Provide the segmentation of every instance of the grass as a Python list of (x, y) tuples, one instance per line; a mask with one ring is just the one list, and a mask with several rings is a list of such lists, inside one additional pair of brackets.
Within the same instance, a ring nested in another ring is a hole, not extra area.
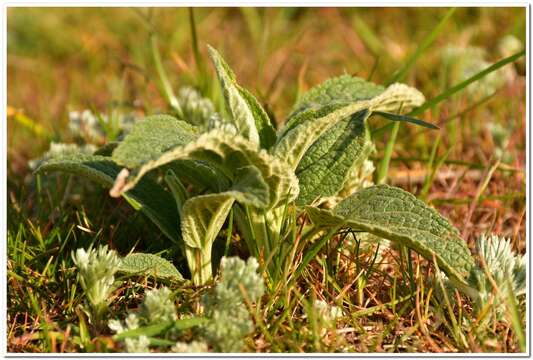
[[(7, 278), (8, 286), (7, 340), (9, 352), (124, 351), (119, 342), (106, 332), (96, 334), (81, 308), (83, 296), (70, 255), (71, 251), (94, 244), (106, 244), (125, 255), (132, 247), (148, 252), (160, 252), (186, 274), (186, 269), (153, 225), (96, 186), (77, 178), (32, 176), (26, 162), (45, 152), (50, 141), (73, 141), (67, 127), (69, 110), (91, 108), (104, 112), (119, 109), (142, 114), (169, 111), (174, 92), (182, 85), (195, 85), (214, 98), (221, 99), (206, 61), (206, 43), (221, 48), (242, 84), (253, 91), (279, 125), (298, 94), (326, 78), (346, 72), (380, 83), (399, 79), (420, 89), (430, 99), (416, 115), (442, 127), (438, 132), (407, 126), (393, 128), (378, 120), (373, 126), (378, 152), (372, 156), (383, 169), (379, 177), (424, 197), (462, 231), (471, 249), (480, 233), (491, 232), (510, 238), (516, 251), (525, 252), (525, 78), (519, 55), (499, 54), (493, 40), (510, 33), (525, 41), (525, 10), (520, 8), (482, 9), (467, 8), (313, 9), (141, 9), (65, 9), (11, 8), (8, 12), (8, 180)], [(475, 314), (468, 298), (458, 295), (448, 298), (433, 264), (404, 249), (361, 241), (358, 233), (323, 234), (313, 243), (299, 233), (287, 251), (293, 261), (284, 263), (279, 276), (286, 278), (251, 308), (256, 329), (246, 340), (246, 351), (273, 352), (519, 352), (524, 350), (523, 311), (513, 300), (509, 305), (509, 321), (496, 321), (488, 309)], [(195, 312), (206, 289), (143, 277), (125, 278), (114, 294), (110, 318), (124, 318), (126, 311), (139, 307), (145, 290), (165, 284), (175, 292), (179, 313)], [(441, 53), (450, 44), (473, 45), (485, 48), (491, 66), (464, 80), (449, 83), (437, 80), (444, 77)], [(493, 97), (467, 92), (465, 87), (495, 69), (504, 66), (515, 71)], [(493, 156), (495, 141), (484, 124), (491, 122), (512, 128), (505, 151), (510, 155), (510, 163), (499, 163)], [(326, 323), (311, 307), (315, 298), (343, 308), (343, 315), (334, 323)], [(236, 237), (231, 228), (221, 238), (223, 250), (231, 255), (245, 255), (239, 246), (225, 246)], [(183, 331), (183, 340), (194, 339), (194, 331)], [(304, 219), (294, 219), (288, 226), (299, 227)]]

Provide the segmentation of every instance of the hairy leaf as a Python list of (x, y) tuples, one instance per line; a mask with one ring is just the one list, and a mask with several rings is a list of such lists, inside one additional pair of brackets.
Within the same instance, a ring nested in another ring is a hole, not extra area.
[(293, 110), (289, 118), (306, 109), (313, 107), (317, 107), (335, 102), (350, 102), (370, 99), (380, 94), (385, 91), (385, 87), (364, 80), (360, 78), (345, 74), (337, 77), (328, 79), (322, 83), (312, 88), (300, 97), (297, 103), (293, 106)]
[[(175, 242), (179, 242), (181, 238), (177, 225), (179, 221), (179, 217), (176, 206), (171, 194), (149, 178), (145, 178), (133, 189), (123, 195), (137, 210), (141, 210), (160, 228), (165, 235)], [(120, 167), (111, 160), (111, 158), (97, 155), (75, 154), (75, 155), (51, 159), (39, 167), (35, 172), (42, 172), (57, 171), (66, 172), (86, 178), (96, 182), (107, 188), (111, 187), (117, 176), (120, 171)]]
[(187, 183), (192, 185), (201, 190), (208, 189), (214, 192), (219, 192), (227, 188), (230, 184), (230, 180), (227, 176), (205, 161), (191, 160), (178, 160), (170, 163), (166, 166)]
[(299, 180), (300, 190), (297, 205), (301, 206), (310, 204), (315, 198), (334, 196), (342, 189), (348, 174), (353, 167), (358, 166), (367, 158), (372, 148), (369, 132), (364, 122), (368, 116), (368, 111), (361, 111), (342, 121), (324, 133), (308, 150), (298, 165), (296, 173)]
[(216, 129), (202, 135), (195, 141), (183, 146), (179, 146), (164, 153), (157, 159), (148, 162), (139, 169), (131, 174), (127, 182), (123, 184), (117, 179), (116, 190), (122, 192), (131, 189), (147, 172), (176, 160), (183, 159), (201, 160), (211, 164), (235, 183), (242, 174), (240, 168), (253, 166), (258, 169), (269, 188), (269, 208), (281, 202), (294, 200), (298, 194), (298, 181), (293, 171), (284, 163), (264, 150), (259, 150), (257, 145), (238, 135), (233, 135), (221, 130)]
[(130, 274), (135, 274), (152, 275), (159, 278), (174, 278), (179, 280), (183, 280), (183, 277), (171, 262), (157, 255), (145, 253), (132, 253), (121, 259), (121, 263), (119, 267), (119, 271)]
[(361, 110), (367, 110), (371, 113), (375, 111), (390, 112), (397, 110), (399, 107), (404, 108), (409, 108), (421, 104), (424, 100), (423, 95), (417, 90), (402, 84), (393, 84), (386, 89), (383, 93), (369, 100), (362, 100), (347, 104), (337, 104), (339, 103), (325, 105), (318, 109), (311, 108), (300, 113), (296, 117), (295, 121), (298, 125), (281, 135), (272, 149), (272, 153), (276, 155), (286, 162), (295, 170), (305, 153), (313, 143), (329, 129), (347, 117)]
[(246, 90), (237, 84), (236, 79), (234, 74), (227, 64), (216, 50), (209, 46), (209, 53), (215, 66), (218, 77), (221, 84), (227, 108), (233, 121), (240, 133), (242, 135), (254, 143), (260, 143), (262, 147), (268, 148), (275, 142), (275, 132), (272, 127), (268, 116), (255, 97)]
[(320, 226), (332, 226), (336, 224), (342, 224), (352, 227), (354, 230), (368, 232), (389, 240), (398, 242), (416, 251), (431, 261), (434, 255), (441, 269), (453, 278), (465, 283), (465, 278), (475, 263), (466, 244), (460, 237), (458, 230), (436, 211), (426, 205), (411, 194), (401, 189), (384, 185), (378, 185), (363, 189), (342, 201), (337, 206), (333, 211), (307, 208), (313, 222)]
[(197, 196), (190, 199), (185, 202), (182, 212), (183, 216), (181, 224), (181, 228), (185, 245), (185, 251), (194, 284), (201, 285), (212, 278), (211, 259), (211, 255), (212, 245), (224, 223), (229, 212), (235, 200), (231, 194), (221, 193), (219, 194), (210, 194)]
[(264, 181), (259, 170), (254, 166), (247, 166), (239, 169), (238, 181), (227, 191), (221, 193), (196, 196), (187, 200), (183, 205), (181, 226), (183, 238), (186, 246), (185, 251), (193, 279), (196, 284), (202, 284), (211, 278), (211, 253), (212, 245), (225, 221), (228, 214), (235, 200), (243, 204), (260, 208), (268, 204), (269, 191), (268, 186)]
[(197, 137), (195, 128), (183, 121), (168, 115), (155, 115), (148, 117), (141, 121), (135, 123), (132, 130), (116, 148), (113, 152), (112, 157), (115, 162), (120, 165), (131, 169), (141, 166), (147, 162), (157, 158), (164, 152), (176, 146), (183, 145), (192, 141)]

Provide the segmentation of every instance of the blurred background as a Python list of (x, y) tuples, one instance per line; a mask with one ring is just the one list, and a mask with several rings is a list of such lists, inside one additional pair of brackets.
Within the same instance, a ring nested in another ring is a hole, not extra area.
[[(153, 58), (151, 38), (155, 38), (168, 79), (175, 93), (183, 86), (193, 86), (205, 96), (217, 99), (220, 95), (207, 54), (206, 43), (218, 49), (235, 72), (239, 83), (252, 91), (279, 125), (283, 123), (298, 95), (328, 78), (346, 73), (385, 84), (403, 67), (420, 45), (443, 19), (442, 28), (437, 37), (408, 70), (402, 82), (418, 88), (430, 99), (494, 63), (523, 49), (526, 29), (525, 8), (414, 8), (196, 8), (192, 11), (185, 8), (8, 8), (8, 191), (13, 211), (22, 214), (33, 205), (29, 196), (21, 191), (32, 174), (27, 162), (48, 150), (50, 142), (74, 142), (75, 138), (68, 126), (73, 113), (88, 109), (94, 113), (111, 114), (115, 111), (141, 116), (168, 111), (169, 107), (161, 90), (160, 79)], [(402, 124), (395, 145), (388, 182), (411, 190), (449, 216), (467, 239), (486, 231), (492, 231), (511, 238), (518, 249), (525, 248), (525, 67), (524, 57), (466, 88), (419, 116), (442, 127), (439, 132)], [(378, 164), (390, 132), (375, 133), (377, 151), (373, 158)], [(376, 120), (375, 129), (387, 123)], [(488, 171), (498, 161), (494, 171)]]

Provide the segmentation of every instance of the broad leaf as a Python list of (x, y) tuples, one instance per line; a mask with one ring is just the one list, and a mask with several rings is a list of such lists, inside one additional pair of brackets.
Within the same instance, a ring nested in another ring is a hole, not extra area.
[(371, 113), (375, 111), (390, 112), (398, 110), (399, 107), (404, 108), (409, 108), (421, 104), (424, 100), (423, 95), (417, 90), (402, 84), (393, 84), (386, 89), (383, 93), (369, 100), (362, 100), (347, 104), (332, 104), (326, 105), (318, 109), (311, 108), (298, 114), (296, 121), (298, 125), (281, 135), (272, 149), (272, 153), (279, 157), (295, 169), (305, 153), (313, 143), (329, 129), (347, 117), (361, 110), (367, 110)]
[(368, 232), (389, 240), (398, 242), (414, 250), (431, 261), (434, 255), (441, 269), (449, 276), (465, 284), (465, 278), (475, 263), (466, 244), (459, 234), (458, 230), (436, 211), (426, 205), (411, 194), (401, 189), (384, 185), (378, 185), (363, 189), (342, 201), (337, 206), (333, 211), (317, 209), (308, 207), (307, 209), (313, 222), (319, 226), (331, 226), (342, 224), (353, 228), (354, 230)]
[(368, 116), (368, 111), (361, 111), (342, 121), (323, 134), (308, 150), (298, 165), (296, 173), (299, 180), (300, 192), (296, 203), (300, 206), (311, 204), (316, 198), (334, 196), (342, 189), (348, 174), (353, 168), (360, 165), (368, 156), (372, 148), (369, 131), (366, 126), (365, 121)]
[(275, 141), (276, 136), (271, 124), (268, 116), (255, 97), (245, 89), (238, 85), (234, 74), (227, 64), (216, 50), (209, 46), (209, 53), (214, 64), (222, 89), (227, 108), (231, 116), (233, 122), (242, 135), (254, 143), (260, 143), (262, 148), (269, 148)]
[(168, 115), (153, 115), (135, 123), (132, 130), (116, 148), (113, 152), (112, 157), (115, 162), (120, 165), (131, 169), (141, 166), (147, 162), (157, 158), (164, 152), (173, 147), (186, 144), (193, 140), (197, 137), (195, 128), (183, 121)]
[[(162, 231), (165, 235), (175, 242), (179, 243), (181, 238), (176, 224), (180, 221), (176, 206), (171, 194), (149, 178), (142, 179), (136, 187), (123, 195), (136, 209), (144, 212)], [(111, 158), (97, 155), (76, 154), (74, 155), (51, 159), (39, 167), (35, 172), (42, 172), (57, 171), (66, 172), (86, 178), (96, 182), (107, 188), (111, 188), (121, 168), (113, 162)]]
[(304, 110), (313, 107), (317, 107), (336, 102), (346, 103), (355, 101), (371, 99), (385, 91), (385, 87), (364, 80), (360, 78), (345, 74), (334, 78), (331, 78), (312, 88), (301, 96), (297, 103), (293, 106), (293, 110), (289, 118)]
[(171, 262), (157, 255), (144, 253), (132, 253), (121, 259), (121, 263), (119, 267), (119, 271), (130, 274), (152, 275), (159, 278), (172, 278), (180, 280), (183, 280), (183, 277)]
[(208, 189), (214, 192), (219, 192), (227, 188), (230, 184), (230, 180), (227, 176), (205, 161), (189, 160), (178, 160), (172, 162), (167, 165), (168, 169), (174, 172), (187, 183), (197, 187), (199, 190)]
[(264, 207), (268, 202), (269, 193), (268, 186), (264, 181), (258, 169), (253, 166), (239, 168), (240, 175), (237, 182), (226, 192), (196, 196), (187, 200), (183, 205), (181, 227), (183, 239), (186, 246), (185, 251), (193, 279), (196, 284), (203, 284), (211, 278), (211, 253), (212, 245), (224, 223), (229, 212), (235, 200), (245, 205), (250, 205), (256, 207)]
[(181, 224), (181, 228), (185, 245), (185, 251), (190, 271), (191, 271), (193, 282), (197, 285), (203, 285), (212, 278), (211, 257), (212, 245), (224, 223), (229, 212), (235, 200), (231, 195), (223, 193), (219, 194), (210, 194), (198, 196), (190, 199), (185, 203), (182, 212), (183, 216)]
[(117, 179), (115, 190), (118, 192), (129, 191), (147, 172), (177, 160), (187, 159), (204, 161), (215, 167), (219, 171), (226, 176), (235, 184), (243, 174), (241, 168), (252, 166), (256, 167), (269, 188), (269, 203), (267, 207), (275, 206), (276, 204), (294, 200), (298, 194), (298, 181), (293, 171), (286, 164), (263, 150), (259, 150), (257, 145), (239, 135), (233, 135), (221, 130), (216, 129), (202, 135), (196, 140), (184, 146), (179, 146), (162, 154), (158, 159), (150, 161), (130, 175), (127, 182), (123, 183)]

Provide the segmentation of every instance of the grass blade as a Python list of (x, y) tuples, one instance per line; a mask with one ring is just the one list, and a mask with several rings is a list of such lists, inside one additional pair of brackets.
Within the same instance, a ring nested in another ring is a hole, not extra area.
[(386, 145), (385, 150), (384, 156), (379, 164), (379, 167), (377, 177), (377, 181), (376, 179), (377, 184), (381, 184), (385, 182), (387, 175), (391, 157), (392, 157), (393, 148), (396, 140), (399, 129), (400, 122), (396, 122), (391, 126), (393, 126), (390, 137)]
[(439, 34), (443, 29), (446, 22), (452, 16), (456, 9), (457, 8), (452, 8), (448, 10), (448, 11), (437, 25), (425, 39), (421, 42), (419, 46), (416, 50), (405, 63), (398, 71), (396, 71), (386, 84), (390, 84), (401, 81), (404, 79), (408, 72), (414, 65), (418, 59), (427, 49), (435, 40)]
[(373, 113), (381, 116), (389, 120), (394, 121), (402, 122), (407, 122), (431, 129), (439, 129), (439, 127), (435, 125), (416, 118), (411, 117), (406, 115), (402, 115), (384, 112), (377, 111)]
[(183, 118), (183, 113), (179, 103), (172, 89), (172, 87), (162, 63), (159, 50), (157, 44), (157, 38), (153, 33), (150, 38), (152, 55), (155, 66), (162, 85), (164, 94), (167, 100), (170, 105), (178, 114), (180, 118)]
[(206, 93), (208, 85), (206, 68), (200, 53), (198, 41), (197, 28), (194, 13), (194, 9), (190, 7), (188, 9), (190, 29), (192, 44), (193, 54), (195, 62), (197, 67), (198, 75), (198, 84), (203, 93)]
[(515, 54), (500, 60), (492, 65), (481, 71), (471, 77), (448, 89), (434, 98), (426, 102), (421, 106), (410, 113), (411, 116), (417, 115), (434, 106), (442, 101), (447, 99), (456, 93), (460, 91), (469, 85), (481, 79), (491, 73), (499, 69), (504, 66), (517, 60), (521, 57), (525, 55), (525, 49)]

